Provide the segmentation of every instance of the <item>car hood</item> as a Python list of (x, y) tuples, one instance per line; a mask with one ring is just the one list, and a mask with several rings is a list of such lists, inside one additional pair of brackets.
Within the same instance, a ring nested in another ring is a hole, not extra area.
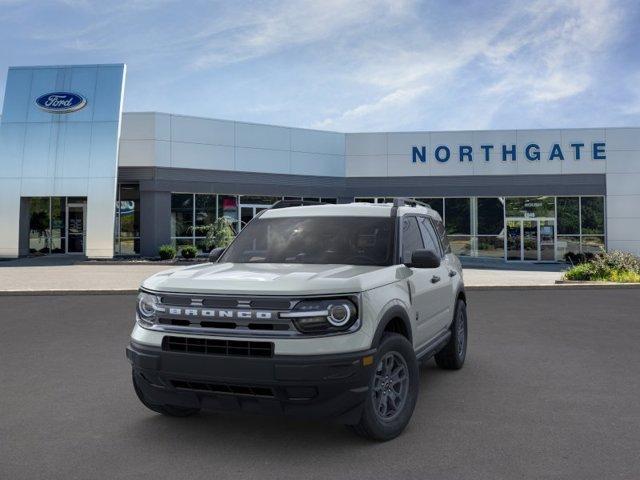
[(188, 293), (208, 293), (270, 295), (304, 295), (346, 293), (357, 293), (397, 281), (397, 267), (300, 264), (269, 264), (210, 263), (169, 270), (157, 273), (143, 282), (142, 287), (154, 291)]

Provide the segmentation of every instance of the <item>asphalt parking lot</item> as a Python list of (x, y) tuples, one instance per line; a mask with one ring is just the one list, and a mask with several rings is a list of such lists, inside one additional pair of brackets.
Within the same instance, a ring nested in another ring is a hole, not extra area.
[(339, 479), (347, 478), (460, 479), (571, 478), (579, 479), (640, 478), (640, 290), (549, 289), (469, 291), (470, 347), (466, 368), (456, 373), (439, 371), (431, 361), (421, 369), (421, 393), (412, 422), (402, 437), (384, 444), (369, 443), (337, 425), (252, 416), (207, 414), (185, 419), (164, 418), (143, 408), (130, 386), (130, 371), (123, 352), (132, 323), (134, 296), (0, 296), (0, 478), (13, 479), (180, 479), (184, 478)]

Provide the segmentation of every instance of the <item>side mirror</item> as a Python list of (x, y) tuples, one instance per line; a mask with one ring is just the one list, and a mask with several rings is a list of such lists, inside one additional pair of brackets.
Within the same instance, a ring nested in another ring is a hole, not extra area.
[(215, 248), (210, 251), (208, 258), (208, 262), (214, 263), (218, 260), (225, 250), (225, 248)]
[(438, 268), (441, 263), (441, 259), (436, 253), (431, 250), (421, 249), (417, 249), (412, 254), (411, 263), (405, 263), (406, 267), (417, 268)]

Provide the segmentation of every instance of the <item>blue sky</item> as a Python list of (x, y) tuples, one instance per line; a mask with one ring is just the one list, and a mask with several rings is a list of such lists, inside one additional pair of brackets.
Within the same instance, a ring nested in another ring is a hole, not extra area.
[(413, 1), (407, 0), (235, 1), (71, 0), (49, 1), (0, 0), (0, 95), (4, 92), (6, 70), (9, 65), (35, 65), (127, 62), (128, 68), (125, 111), (158, 111), (342, 131), (442, 130), (611, 126), (640, 126), (640, 2), (611, 0), (571, 1)]

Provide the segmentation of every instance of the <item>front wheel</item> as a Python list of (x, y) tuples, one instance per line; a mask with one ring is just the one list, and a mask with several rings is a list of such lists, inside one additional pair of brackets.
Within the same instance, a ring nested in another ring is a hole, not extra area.
[(451, 332), (451, 336), (448, 342), (442, 350), (435, 355), (436, 364), (441, 368), (451, 370), (461, 369), (465, 361), (467, 349), (467, 335), (468, 334), (466, 304), (462, 299), (458, 299), (454, 316), (454, 319), (450, 328)]
[(411, 418), (417, 401), (419, 386), (419, 374), (418, 365), (412, 345), (406, 338), (398, 334), (384, 334), (376, 356), (376, 367), (370, 380), (369, 393), (366, 398), (362, 416), (358, 424), (350, 427), (357, 434), (374, 440), (383, 441), (395, 438), (404, 430)]

